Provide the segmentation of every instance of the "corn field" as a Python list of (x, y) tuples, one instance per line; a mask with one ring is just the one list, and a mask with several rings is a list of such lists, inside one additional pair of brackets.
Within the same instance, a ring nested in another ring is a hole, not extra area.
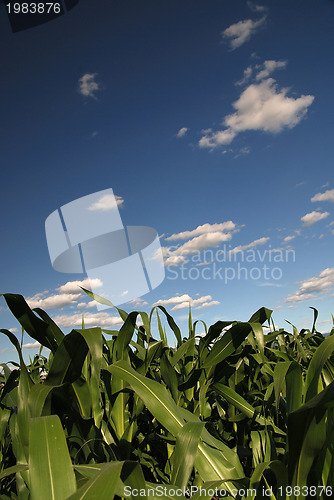
[[(26, 333), (41, 344), (40, 353), (28, 364), (24, 363), (20, 340), (8, 330), (0, 330), (16, 348), (20, 361), (12, 370), (4, 363), (0, 375), (0, 498), (25, 500), (130, 499), (147, 498), (210, 500), (215, 496), (240, 499), (260, 499), (331, 498), (334, 482), (334, 327), (327, 337), (316, 330), (317, 310), (311, 328), (298, 331), (292, 324), (290, 332), (275, 328), (271, 310), (262, 307), (247, 321), (219, 321), (207, 328), (204, 322), (193, 321), (190, 308), (188, 332), (185, 337), (164, 307), (158, 305), (149, 313), (117, 310), (123, 321), (120, 331), (88, 328), (75, 329), (66, 335), (42, 309), (31, 310), (21, 295), (3, 294), (7, 305)], [(175, 346), (168, 345), (166, 327), (175, 335)], [(108, 305), (108, 301), (85, 290), (93, 299)], [(43, 354), (43, 346), (51, 351), (47, 358)]]

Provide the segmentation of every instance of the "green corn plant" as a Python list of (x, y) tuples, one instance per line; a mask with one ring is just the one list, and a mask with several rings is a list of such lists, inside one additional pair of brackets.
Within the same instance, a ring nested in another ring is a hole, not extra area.
[[(196, 335), (198, 321), (193, 322), (189, 307), (188, 335), (184, 338), (174, 320), (162, 306), (154, 307), (150, 314), (136, 311), (129, 313), (116, 308), (123, 322), (119, 331), (87, 328), (76, 329), (65, 335), (48, 315), (40, 309), (31, 310), (21, 295), (3, 294), (7, 305), (24, 330), (43, 347), (29, 364), (24, 363), (20, 342), (10, 331), (0, 330), (17, 349), (19, 361), (12, 370), (4, 363), (0, 375), (0, 499), (39, 499), (41, 494), (48, 499), (138, 498), (132, 491), (142, 491), (140, 496), (158, 498), (186, 498), (188, 488), (217, 488), (238, 499), (264, 498), (264, 488), (270, 489), (272, 498), (298, 498), (298, 488), (318, 488), (313, 496), (324, 499), (334, 485), (333, 443), (334, 439), (334, 330), (326, 337), (316, 330), (316, 309), (312, 328), (299, 331), (292, 325), (292, 332), (276, 329), (269, 309), (261, 308), (247, 321), (219, 321), (209, 327), (202, 323), (204, 334)], [(170, 328), (176, 339), (175, 347), (168, 346), (166, 328)], [(113, 305), (105, 299), (85, 290), (90, 297), (106, 305)], [(48, 358), (41, 354), (44, 347), (50, 350)], [(267, 324), (271, 331), (265, 335), (262, 327)], [(203, 498), (204, 494), (194, 493), (193, 499)], [(154, 317), (157, 322), (157, 332), (152, 328)], [(214, 495), (206, 493), (208, 500)]]

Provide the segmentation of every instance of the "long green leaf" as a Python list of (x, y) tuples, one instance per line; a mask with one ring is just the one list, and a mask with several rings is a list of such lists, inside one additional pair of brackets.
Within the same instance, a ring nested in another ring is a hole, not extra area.
[(29, 480), (30, 484), (31, 500), (40, 500), (42, 495), (43, 500), (60, 500), (65, 499), (76, 491), (76, 484), (75, 477), (70, 458), (64, 433), (58, 415), (47, 416), (31, 419), (29, 437)]
[(253, 327), (248, 323), (237, 323), (224, 333), (223, 338), (217, 341), (214, 345), (210, 353), (206, 358), (203, 364), (203, 368), (207, 368), (215, 366), (222, 361), (228, 356), (235, 352), (235, 351), (241, 344), (248, 335)]
[[(178, 407), (165, 387), (154, 381), (146, 378), (138, 374), (126, 363), (121, 361), (116, 363), (108, 368), (111, 373), (126, 380), (135, 392), (144, 402), (148, 409), (161, 424), (175, 437), (183, 426), (184, 422), (182, 415), (182, 409)], [(195, 465), (203, 478), (210, 480), (223, 480), (238, 479), (242, 477), (243, 473), (241, 465), (236, 454), (221, 442), (217, 442), (209, 433), (204, 430), (202, 438), (203, 442), (198, 445), (198, 453), (196, 459)]]
[(196, 458), (197, 450), (200, 438), (204, 425), (204, 423), (198, 422), (187, 422), (182, 428), (176, 437), (176, 443), (173, 455), (172, 456), (172, 468), (171, 483), (183, 488), (187, 485)]
[(117, 485), (120, 479), (121, 469), (122, 471), (123, 462), (112, 462), (103, 466), (100, 471), (96, 472), (86, 483), (73, 494), (70, 496), (62, 498), (69, 500), (109, 500), (114, 498)]
[(307, 371), (306, 382), (305, 380), (306, 393), (305, 402), (309, 401), (313, 397), (318, 393), (318, 389), (319, 379), (321, 372), (325, 363), (332, 354), (334, 350), (334, 337), (330, 336), (323, 341), (321, 345), (317, 348), (313, 356)]
[(238, 394), (232, 389), (222, 384), (218, 383), (213, 386), (214, 390), (215, 389), (222, 395), (232, 404), (248, 417), (255, 420), (260, 424), (264, 426), (269, 426), (273, 427), (274, 431), (279, 434), (283, 435), (287, 434), (276, 426), (269, 420), (257, 414), (255, 410), (243, 397)]

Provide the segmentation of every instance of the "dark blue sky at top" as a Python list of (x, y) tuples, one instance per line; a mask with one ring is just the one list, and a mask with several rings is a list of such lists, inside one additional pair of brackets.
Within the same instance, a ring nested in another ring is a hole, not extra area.
[[(266, 22), (249, 41), (236, 50), (231, 50), (220, 34), (229, 26), (243, 19), (258, 19), (262, 13), (253, 12), (244, 0), (81, 0), (74, 9), (60, 18), (35, 28), (12, 34), (4, 6), (0, 5), (1, 134), (0, 139), (1, 203), (0, 293), (11, 292), (30, 296), (77, 277), (69, 275), (63, 276), (52, 270), (45, 241), (44, 224), (46, 217), (59, 206), (81, 196), (110, 187), (125, 200), (121, 214), (125, 223), (136, 225), (144, 224), (156, 228), (160, 234), (170, 234), (193, 229), (201, 224), (232, 220), (246, 228), (234, 237), (233, 244), (240, 245), (285, 228), (287, 232), (297, 229), (302, 215), (318, 208), (309, 201), (328, 182), (333, 189), (333, 95), (334, 1), (292, 0), (253, 2), (268, 8)], [(289, 88), (289, 96), (311, 95), (315, 98), (304, 119), (296, 126), (274, 135), (252, 130), (240, 133), (233, 142), (233, 151), (223, 155), (220, 147), (212, 151), (198, 147), (203, 129), (220, 129), (223, 117), (233, 112), (233, 105), (242, 91), (235, 83), (242, 78), (244, 68), (266, 60), (287, 60), (287, 68), (274, 74), (279, 86)], [(333, 260), (333, 240), (321, 239), (313, 246), (311, 237), (300, 246), (299, 261), (305, 275), (292, 268), (289, 292), (293, 292), (299, 279), (310, 278)], [(100, 87), (94, 99), (79, 93), (79, 78), (93, 72)], [(315, 269), (314, 256), (322, 255), (324, 266)], [(189, 129), (184, 139), (175, 138), (181, 126)], [(169, 295), (187, 292), (175, 287)], [(244, 296), (241, 289), (234, 297)], [(248, 149), (250, 154), (237, 154)]]

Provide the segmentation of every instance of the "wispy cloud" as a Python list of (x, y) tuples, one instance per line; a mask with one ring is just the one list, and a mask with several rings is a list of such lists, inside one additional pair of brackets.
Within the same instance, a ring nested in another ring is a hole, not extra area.
[(323, 294), (328, 293), (333, 289), (334, 285), (334, 268), (327, 268), (321, 272), (318, 276), (313, 277), (300, 282), (300, 287), (295, 294), (288, 296), (285, 300), (286, 303), (298, 302), (311, 299)]
[(286, 61), (265, 60), (263, 64), (261, 69), (261, 65), (257, 65), (255, 69), (260, 69), (260, 70), (256, 75), (255, 79), (258, 81), (262, 80), (269, 77), (275, 70), (280, 69), (285, 69), (287, 65), (287, 61)]
[(301, 234), (301, 229), (299, 229), (294, 231), (295, 234), (293, 234), (286, 236), (283, 240), (284, 243), (288, 243), (287, 242), (291, 241), (297, 237), (299, 237)]
[(185, 136), (188, 131), (188, 128), (187, 127), (183, 127), (177, 132), (176, 136), (179, 138), (181, 138)]
[(264, 24), (266, 20), (266, 16), (263, 16), (262, 18), (256, 21), (250, 19), (242, 20), (232, 25), (225, 29), (222, 33), (223, 38), (228, 41), (232, 50), (234, 50), (238, 48), (248, 41)]
[(105, 211), (114, 210), (118, 207), (122, 207), (124, 203), (124, 201), (122, 197), (115, 195), (111, 194), (108, 194), (101, 196), (101, 198), (90, 206), (89, 205), (88, 210), (95, 211)]
[(97, 73), (85, 73), (79, 80), (79, 90), (82, 95), (86, 97), (96, 98), (96, 97), (95, 93), (101, 88), (96, 80)]
[(137, 298), (130, 301), (129, 300), (129, 304), (131, 304), (135, 307), (141, 307), (145, 305), (148, 305), (148, 302), (141, 298)]
[(268, 237), (262, 237), (248, 244), (244, 245), (240, 245), (230, 250), (230, 253), (235, 253), (250, 249), (254, 248), (260, 245), (262, 245), (268, 242), (271, 239)]
[(326, 218), (331, 214), (328, 212), (311, 211), (313, 212), (308, 213), (302, 217), (301, 216), (301, 220), (303, 224), (303, 226), (310, 226), (317, 222)]
[(311, 199), (311, 202), (327, 201), (334, 202), (334, 189), (330, 189), (332, 190), (327, 190), (323, 193), (318, 193), (314, 195)]
[(246, 84), (244, 83), (248, 82), (251, 77), (253, 73), (253, 68), (252, 66), (248, 66), (244, 71), (242, 79), (241, 79), (236, 82), (236, 85), (240, 86)]
[[(309, 107), (314, 100), (314, 96), (310, 95), (302, 95), (298, 98), (288, 97), (288, 88), (280, 88), (273, 78), (266, 78), (258, 83), (256, 82), (250, 84), (241, 94), (238, 100), (232, 104), (235, 112), (226, 116), (223, 120), (224, 129), (217, 131), (210, 129), (205, 131), (199, 142), (199, 147), (213, 149), (219, 146), (230, 144), (240, 132), (255, 130), (263, 131), (269, 133), (276, 134), (287, 128), (294, 128), (305, 116)], [(271, 70), (273, 70), (275, 64), (271, 64)], [(261, 71), (270, 71), (269, 66), (267, 69)]]
[(227, 222), (211, 224), (207, 223), (199, 226), (195, 229), (190, 231), (185, 231), (178, 233), (176, 233), (164, 239), (167, 241), (184, 240), (195, 237), (201, 235), (215, 232), (220, 231), (232, 231), (236, 228), (236, 224), (231, 221), (225, 221)]
[(166, 238), (166, 241), (189, 240), (180, 246), (168, 247), (162, 247), (165, 266), (178, 266), (187, 262), (187, 256), (195, 254), (208, 248), (217, 247), (222, 243), (231, 240), (232, 236), (232, 232), (237, 231), (235, 223), (231, 221), (227, 221), (222, 223), (212, 224), (207, 223), (199, 226), (193, 230), (176, 233)]
[(285, 243), (291, 241), (296, 238), (297, 235), (295, 234), (296, 235), (291, 235), (287, 236), (283, 239), (283, 243), (284, 241)]
[(224, 242), (231, 240), (232, 236), (231, 233), (226, 233), (217, 231), (215, 232), (209, 232), (193, 238), (187, 242), (182, 245), (179, 249), (184, 255), (189, 255), (194, 253), (205, 249), (211, 247), (215, 247)]
[(250, 9), (255, 12), (267, 12), (268, 8), (265, 6), (261, 6), (254, 3), (255, 2), (248, 1), (247, 4)]

